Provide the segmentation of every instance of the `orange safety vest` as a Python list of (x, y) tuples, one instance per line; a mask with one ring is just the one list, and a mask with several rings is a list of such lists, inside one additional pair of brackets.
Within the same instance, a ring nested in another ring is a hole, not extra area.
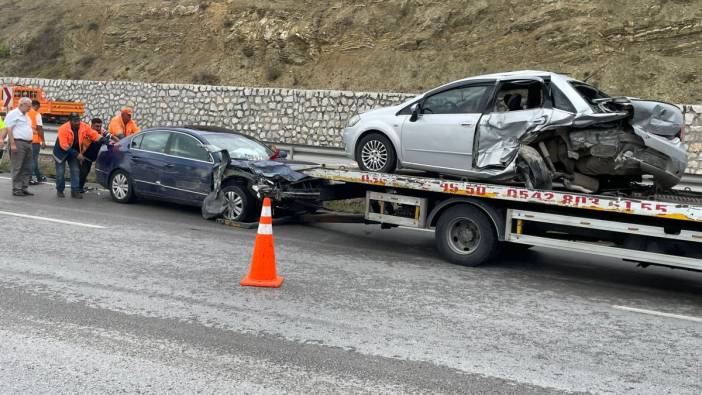
[(123, 134), (123, 138), (139, 132), (140, 130), (133, 119), (129, 121), (126, 125), (124, 124), (120, 114), (117, 114), (110, 122), (108, 127), (108, 131), (113, 135), (118, 136), (119, 134)]
[(37, 126), (37, 120), (36, 122), (37, 115), (40, 115), (40, 113), (32, 108), (30, 108), (26, 115), (30, 118), (32, 129), (33, 130), (32, 143), (36, 144), (40, 144), (43, 142), (41, 138), (38, 133)]
[[(79, 152), (82, 154), (92, 142), (100, 139), (100, 135), (86, 123), (81, 122), (79, 128), (78, 137), (79, 135)], [(58, 134), (57, 139), (61, 149), (64, 151), (68, 151), (72, 147), (74, 136), (70, 122), (67, 122), (58, 128)]]

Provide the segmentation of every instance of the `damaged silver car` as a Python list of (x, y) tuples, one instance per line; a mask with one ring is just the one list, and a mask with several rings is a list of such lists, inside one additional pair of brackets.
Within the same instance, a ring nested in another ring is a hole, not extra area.
[(529, 188), (551, 189), (554, 181), (571, 190), (588, 193), (600, 191), (625, 189), (640, 181), (644, 175), (652, 175), (657, 189), (668, 189), (680, 181), (687, 164), (683, 116), (679, 108), (671, 104), (625, 97), (611, 97), (593, 86), (561, 74), (541, 71), (520, 71), (479, 76), (456, 81), (434, 89), (397, 106), (377, 109), (352, 117), (343, 134), (347, 155), (355, 160), (363, 171), (390, 172), (396, 169), (415, 169), (472, 179), (499, 182), (524, 182)]

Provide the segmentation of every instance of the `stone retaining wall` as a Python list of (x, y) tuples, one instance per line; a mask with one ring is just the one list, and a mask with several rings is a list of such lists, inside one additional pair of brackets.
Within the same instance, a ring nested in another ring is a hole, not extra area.
[(357, 113), (376, 107), (399, 103), (413, 96), (409, 94), (288, 89), (146, 83), (119, 81), (50, 80), (46, 79), (0, 77), (0, 83), (43, 87), (47, 96), (54, 99), (86, 102), (86, 117), (105, 117), (114, 116), (121, 106), (128, 104), (135, 108), (134, 118), (141, 128), (156, 126), (178, 126), (198, 124), (222, 126), (234, 129), (266, 141), (325, 147), (342, 147), (341, 131), (350, 117)]
[[(135, 108), (135, 119), (142, 128), (162, 125), (179, 126), (191, 124), (202, 124), (228, 127), (256, 137), (262, 140), (281, 143), (338, 148), (342, 147), (341, 132), (348, 119), (355, 114), (366, 111), (372, 108), (396, 104), (411, 98), (414, 94), (399, 93), (285, 89), (148, 83), (121, 81), (51, 80), (47, 79), (0, 77), (0, 84), (13, 84), (43, 87), (48, 97), (55, 99), (86, 102), (86, 117), (112, 117), (125, 103)], [(689, 173), (702, 175), (702, 105), (684, 105), (686, 125), (686, 141), (689, 146)]]

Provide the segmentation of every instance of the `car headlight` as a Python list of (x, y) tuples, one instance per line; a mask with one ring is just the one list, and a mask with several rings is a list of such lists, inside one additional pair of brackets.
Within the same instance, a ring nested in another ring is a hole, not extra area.
[(359, 115), (355, 115), (349, 119), (347, 127), (352, 127), (359, 122), (361, 118), (360, 117)]

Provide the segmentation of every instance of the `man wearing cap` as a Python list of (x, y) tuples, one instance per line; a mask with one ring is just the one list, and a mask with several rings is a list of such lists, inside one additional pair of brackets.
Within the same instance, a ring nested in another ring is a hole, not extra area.
[(31, 99), (25, 97), (20, 99), (18, 107), (9, 112), (5, 119), (6, 131), (10, 148), (10, 158), (12, 166), (12, 174), (13, 196), (29, 196), (34, 195), (28, 189), (32, 166), (32, 134), (33, 136), (32, 124), (27, 114), (31, 107)]
[(127, 137), (140, 131), (135, 122), (132, 118), (133, 110), (129, 107), (123, 107), (118, 115), (115, 116), (110, 122), (108, 127), (108, 131), (113, 135), (121, 139)]
[(71, 113), (69, 121), (59, 127), (57, 133), (57, 139), (54, 145), (53, 154), (55, 160), (56, 172), (56, 184), (57, 196), (61, 198), (65, 197), (64, 193), (65, 185), (65, 166), (67, 161), (69, 166), (71, 187), (71, 197), (81, 199), (82, 195), (79, 193), (80, 171), (80, 165), (85, 159), (81, 153), (80, 144), (87, 136), (92, 136), (98, 139), (96, 132), (89, 127), (86, 123), (82, 122), (79, 115), (75, 113)]

